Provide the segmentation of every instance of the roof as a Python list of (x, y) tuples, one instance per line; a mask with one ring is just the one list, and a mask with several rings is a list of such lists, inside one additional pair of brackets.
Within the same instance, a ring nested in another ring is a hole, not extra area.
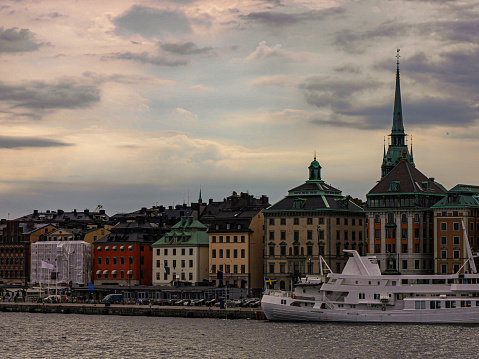
[(456, 208), (475, 207), (479, 207), (479, 186), (459, 184), (448, 191), (447, 196), (442, 199), (431, 207), (435, 209), (446, 208)]
[(310, 211), (325, 210), (348, 211), (364, 211), (361, 207), (351, 201), (349, 197), (324, 195), (308, 196), (295, 196), (297, 197), (287, 196), (267, 209), (263, 211), (266, 213), (276, 211)]
[(432, 178), (428, 178), (415, 167), (407, 161), (401, 161), (398, 165), (374, 186), (369, 192), (367, 196), (383, 194), (391, 195), (406, 194), (433, 195), (445, 195), (444, 187), (438, 183)]
[(200, 222), (195, 220), (191, 217), (187, 218), (183, 216), (178, 223), (171, 227), (171, 231), (167, 233), (157, 241), (151, 245), (153, 246), (168, 245), (172, 244), (175, 245), (209, 245), (209, 237), (206, 231), (207, 227)]

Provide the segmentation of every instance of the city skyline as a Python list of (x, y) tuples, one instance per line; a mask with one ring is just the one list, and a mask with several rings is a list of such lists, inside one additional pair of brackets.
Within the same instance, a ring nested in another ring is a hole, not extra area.
[(286, 196), (288, 190), (307, 180), (307, 168), (316, 152), (324, 180), (345, 194), (363, 199), (380, 178), (384, 138), (390, 134), (392, 124), (396, 63), (396, 49), (400, 49), (401, 90), (405, 132), (413, 137), (414, 159), (418, 170), (450, 189), (458, 183), (476, 184), (479, 168), (469, 165), (478, 153), (477, 97), (479, 4), (453, 1), (207, 1), (164, 1), (40, 2), (28, 1), (4, 1), (0, 7), (0, 58), (3, 70), (0, 91), (1, 136), (0, 217), (12, 219), (36, 210), (94, 209), (100, 203), (109, 214), (131, 211), (158, 203), (164, 205), (196, 201), (201, 187), (204, 202), (209, 198), (219, 201), (236, 191), (269, 196), (271, 204)]

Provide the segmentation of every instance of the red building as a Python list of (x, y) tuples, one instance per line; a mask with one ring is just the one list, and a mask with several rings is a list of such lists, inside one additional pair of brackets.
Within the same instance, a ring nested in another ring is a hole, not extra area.
[(134, 286), (142, 285), (149, 286), (152, 284), (152, 251), (151, 244), (158, 240), (157, 228), (146, 222), (123, 222), (112, 228), (110, 234), (94, 242), (94, 285), (111, 285)]

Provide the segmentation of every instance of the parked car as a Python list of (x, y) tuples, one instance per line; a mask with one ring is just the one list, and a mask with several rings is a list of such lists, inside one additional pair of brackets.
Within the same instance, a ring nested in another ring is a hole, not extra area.
[(104, 303), (118, 303), (123, 302), (124, 298), (123, 299), (123, 294), (109, 294), (101, 301)]
[(184, 299), (182, 305), (185, 306), (190, 306), (191, 304), (191, 300), (189, 299)]
[(48, 303), (57, 303), (61, 302), (62, 298), (62, 296), (58, 295), (49, 295), (43, 299), (43, 302)]
[(201, 305), (205, 304), (206, 300), (204, 299), (195, 299), (197, 300), (193, 300), (191, 303), (191, 305), (197, 306), (201, 306)]

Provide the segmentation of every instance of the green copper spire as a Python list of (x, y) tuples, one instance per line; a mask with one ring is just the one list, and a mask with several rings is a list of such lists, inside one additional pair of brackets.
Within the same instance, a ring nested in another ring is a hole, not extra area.
[[(389, 145), (386, 153), (384, 148), (383, 162), (381, 168), (381, 178), (383, 178), (399, 163), (401, 159), (404, 159), (414, 166), (412, 155), (409, 152), (405, 141), (406, 135), (404, 131), (400, 86), (399, 65), (399, 49), (397, 49), (397, 56), (396, 83), (395, 94), (393, 118), (393, 124), (391, 132)], [(412, 146), (411, 151), (412, 153)]]
[(321, 181), (321, 167), (319, 163), (316, 159), (316, 152), (314, 155), (314, 160), (313, 160), (308, 168), (309, 168), (309, 181)]
[[(395, 97), (393, 119), (393, 123), (391, 135), (393, 144), (400, 145), (404, 145), (404, 136), (405, 136), (403, 123), (402, 112), (401, 96), (400, 87), (399, 62), (399, 49), (397, 49), (397, 61), (396, 82)], [(400, 143), (395, 143), (394, 139), (400, 140)]]

